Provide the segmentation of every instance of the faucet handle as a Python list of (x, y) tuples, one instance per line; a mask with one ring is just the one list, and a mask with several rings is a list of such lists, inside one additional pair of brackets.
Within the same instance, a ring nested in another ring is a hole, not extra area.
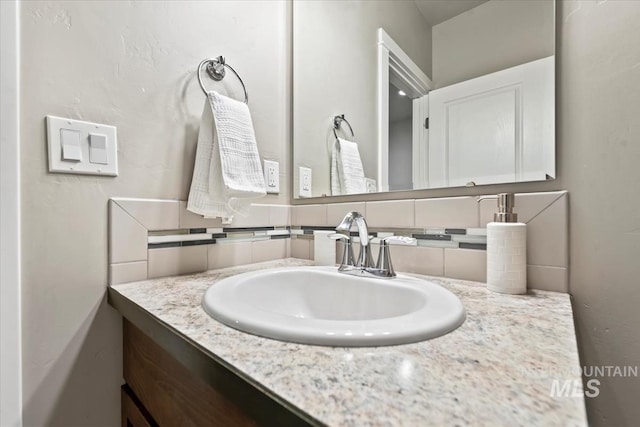
[(412, 237), (402, 236), (389, 236), (384, 238), (380, 239), (381, 245), (386, 245), (390, 242), (395, 242), (404, 245), (412, 245), (418, 240)]
[(392, 265), (388, 242), (387, 239), (389, 238), (381, 239), (377, 262), (376, 265), (376, 269), (382, 273), (386, 277), (395, 277), (396, 275)]
[(350, 236), (344, 234), (338, 233), (334, 233), (327, 236), (329, 238), (333, 240), (340, 240), (344, 242), (344, 249), (339, 268), (341, 270), (345, 269), (350, 266), (355, 266), (356, 262), (353, 253), (352, 244)]
[(334, 234), (330, 234), (327, 236), (329, 239), (336, 240), (344, 240), (345, 242), (350, 241), (350, 237), (351, 236), (340, 233), (332, 233)]
[(376, 269), (379, 270), (379, 274), (385, 277), (395, 277), (396, 275), (392, 265), (389, 246), (389, 242), (396, 242), (405, 245), (411, 245), (417, 242), (415, 238), (403, 236), (389, 236), (380, 240), (380, 246), (377, 263), (376, 264)]

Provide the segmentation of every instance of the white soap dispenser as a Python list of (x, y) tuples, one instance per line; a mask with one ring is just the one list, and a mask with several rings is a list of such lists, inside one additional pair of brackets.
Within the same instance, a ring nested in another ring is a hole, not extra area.
[(525, 294), (527, 290), (526, 277), (527, 272), (526, 255), (526, 224), (517, 222), (517, 214), (513, 212), (515, 197), (513, 193), (502, 193), (497, 195), (497, 203), (498, 210), (494, 215), (494, 222), (487, 224), (487, 289), (496, 292), (510, 294)]

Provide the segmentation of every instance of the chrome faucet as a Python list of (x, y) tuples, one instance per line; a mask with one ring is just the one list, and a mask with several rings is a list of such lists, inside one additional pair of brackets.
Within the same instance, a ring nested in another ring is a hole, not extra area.
[[(357, 275), (381, 278), (391, 278), (396, 276), (391, 261), (388, 241), (396, 241), (403, 244), (411, 244), (415, 242), (414, 238), (398, 236), (392, 236), (382, 239), (377, 262), (374, 266), (371, 250), (371, 241), (373, 237), (369, 235), (366, 221), (363, 215), (354, 211), (347, 214), (342, 221), (336, 228), (337, 233), (331, 235), (328, 237), (337, 240), (342, 240), (345, 246), (341, 262), (338, 270), (343, 273)], [(360, 252), (357, 260), (354, 258), (350, 233), (351, 227), (355, 224), (358, 231), (360, 243)]]
[(370, 243), (372, 236), (369, 236), (367, 223), (363, 215), (356, 211), (347, 213), (342, 222), (336, 227), (336, 231), (343, 232), (348, 236), (352, 226), (355, 222), (359, 235), (360, 241), (360, 252), (355, 266), (363, 268), (372, 268), (374, 265), (371, 253), (371, 247)]

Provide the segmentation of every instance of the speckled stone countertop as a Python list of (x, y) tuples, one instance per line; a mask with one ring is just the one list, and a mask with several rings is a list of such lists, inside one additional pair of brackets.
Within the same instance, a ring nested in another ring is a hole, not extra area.
[(288, 259), (211, 271), (199, 274), (156, 279), (112, 286), (112, 289), (194, 343), (221, 358), (245, 377), (283, 399), (321, 423), (333, 426), (501, 425), (510, 426), (587, 425), (584, 398), (551, 396), (553, 381), (580, 380), (578, 355), (570, 299), (566, 294), (538, 291), (522, 296), (501, 295), (487, 291), (484, 284), (448, 279), (421, 276), (450, 290), (462, 300), (467, 312), (466, 322), (455, 331), (435, 339), (407, 345), (372, 348), (334, 348), (287, 343), (243, 333), (215, 321), (205, 313), (201, 306), (202, 297), (209, 286), (225, 277), (245, 272), (274, 267), (310, 265), (308, 261)]

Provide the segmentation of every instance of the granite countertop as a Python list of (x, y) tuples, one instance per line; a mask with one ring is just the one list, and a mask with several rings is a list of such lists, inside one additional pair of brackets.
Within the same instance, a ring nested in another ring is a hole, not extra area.
[(194, 343), (223, 360), (244, 377), (281, 398), (321, 423), (334, 426), (393, 425), (587, 425), (584, 398), (551, 396), (553, 381), (581, 380), (570, 298), (567, 294), (532, 290), (528, 295), (515, 296), (492, 293), (481, 283), (421, 276), (450, 290), (461, 299), (467, 312), (466, 322), (455, 331), (435, 339), (407, 345), (372, 348), (335, 348), (288, 343), (247, 334), (223, 325), (206, 314), (201, 306), (202, 297), (209, 286), (225, 277), (266, 268), (311, 265), (309, 261), (287, 259), (210, 271), (198, 274), (157, 279), (111, 286), (112, 289)]

